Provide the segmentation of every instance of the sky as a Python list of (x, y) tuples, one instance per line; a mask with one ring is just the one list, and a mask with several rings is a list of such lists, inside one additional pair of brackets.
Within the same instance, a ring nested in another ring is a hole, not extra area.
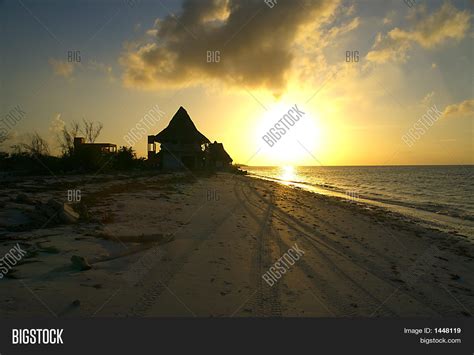
[[(155, 135), (163, 129), (181, 105), (186, 109), (199, 130), (212, 141), (221, 141), (236, 163), (254, 165), (374, 165), (474, 164), (473, 1), (403, 0), (382, 1), (288, 0), (202, 0), (166, 1), (128, 0), (74, 1), (2, 0), (0, 4), (1, 48), (0, 129), (11, 136), (4, 148), (36, 131), (50, 142), (51, 150), (59, 154), (56, 136), (64, 126), (83, 119), (103, 122), (104, 128), (98, 141), (133, 146), (139, 156), (146, 156), (147, 135)], [(10, 123), (18, 109), (25, 114)]]

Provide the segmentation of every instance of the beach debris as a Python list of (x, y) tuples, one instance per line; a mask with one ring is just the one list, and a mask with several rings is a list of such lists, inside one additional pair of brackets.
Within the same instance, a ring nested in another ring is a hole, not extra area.
[(80, 217), (78, 213), (76, 213), (70, 205), (66, 204), (62, 204), (62, 206), (60, 212), (60, 216), (59, 216), (63, 222), (70, 224), (77, 223)]
[(37, 202), (35, 209), (35, 214), (32, 216), (35, 220), (59, 224), (63, 223), (68, 224), (74, 224), (79, 221), (80, 215), (68, 204), (59, 201), (55, 199), (50, 199), (47, 203)]
[(71, 258), (71, 262), (74, 268), (79, 270), (80, 271), (90, 270), (92, 267), (85, 258), (77, 255), (73, 255)]

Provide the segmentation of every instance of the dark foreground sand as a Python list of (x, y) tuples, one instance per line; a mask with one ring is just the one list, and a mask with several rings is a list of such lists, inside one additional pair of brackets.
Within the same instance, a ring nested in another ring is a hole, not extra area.
[[(347, 317), (470, 316), (474, 309), (474, 246), (466, 237), (423, 228), (394, 214), (353, 202), (314, 194), (271, 182), (228, 174), (196, 179), (175, 174), (155, 176), (96, 176), (57, 178), (30, 178), (4, 181), (0, 196), (0, 254), (4, 256), (17, 242), (29, 253), (0, 283), (0, 317), (35, 316), (81, 317), (102, 316), (246, 316)], [(82, 213), (81, 223), (32, 225), (33, 201), (65, 200), (69, 189), (81, 189), (83, 202), (73, 207)], [(292, 247), (304, 251), (295, 263), (288, 266), (280, 279), (270, 286), (261, 277)], [(92, 266), (90, 270), (80, 271), (69, 262), (73, 255), (85, 257)], [(26, 192), (31, 201), (12, 202), (20, 192)]]

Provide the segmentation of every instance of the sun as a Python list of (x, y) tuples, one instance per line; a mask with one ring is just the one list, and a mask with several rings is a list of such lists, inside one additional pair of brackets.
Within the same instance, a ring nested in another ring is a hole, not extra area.
[(262, 147), (260, 153), (268, 165), (285, 165), (289, 166), (304, 165), (319, 165), (316, 155), (322, 144), (322, 135), (319, 115), (315, 114), (314, 110), (289, 100), (277, 102), (267, 109), (257, 122), (256, 135), (257, 145)]

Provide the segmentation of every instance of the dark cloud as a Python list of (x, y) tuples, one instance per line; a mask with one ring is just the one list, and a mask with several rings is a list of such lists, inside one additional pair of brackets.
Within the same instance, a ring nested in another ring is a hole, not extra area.
[[(153, 35), (153, 40), (129, 46), (120, 60), (125, 69), (124, 82), (127, 87), (158, 88), (186, 86), (202, 83), (210, 79), (221, 80), (228, 84), (264, 88), (277, 92), (285, 87), (287, 76), (295, 57), (296, 40), (301, 32), (309, 28), (313, 29), (326, 21), (335, 11), (338, 1), (322, 0), (278, 0), (274, 7), (270, 8), (263, 0), (238, 1), (234, 0), (188, 0), (183, 3), (181, 12), (178, 16), (171, 15), (157, 20), (153, 29), (147, 31)], [(220, 63), (207, 63), (207, 51), (220, 51)]]

